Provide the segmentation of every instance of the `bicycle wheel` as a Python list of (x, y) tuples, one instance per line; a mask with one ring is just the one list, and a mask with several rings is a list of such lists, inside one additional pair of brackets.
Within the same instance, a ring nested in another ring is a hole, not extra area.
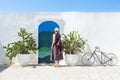
[(118, 60), (117, 56), (115, 54), (111, 53), (110, 53), (106, 55), (108, 57), (105, 57), (105, 61), (109, 61), (106, 63), (110, 66), (112, 66), (116, 64)]
[(91, 57), (92, 54), (90, 53), (86, 53), (82, 56), (81, 61), (84, 65), (85, 65), (89, 66), (94, 64), (95, 58), (94, 56)]

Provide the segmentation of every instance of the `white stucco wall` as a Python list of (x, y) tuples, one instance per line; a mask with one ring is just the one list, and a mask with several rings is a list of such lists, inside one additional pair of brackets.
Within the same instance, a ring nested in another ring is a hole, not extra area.
[[(18, 39), (17, 34), (18, 31), (20, 27), (24, 27), (30, 32), (35, 33), (33, 34), (36, 40), (38, 40), (38, 36), (37, 32), (38, 30), (38, 26), (43, 19), (46, 20), (46, 19), (50, 20), (57, 20), (59, 24), (61, 25), (62, 29), (61, 28), (61, 33), (67, 33), (73, 30), (79, 30), (81, 35), (82, 36), (86, 39), (88, 39), (88, 42), (92, 50), (93, 50), (96, 45), (101, 47), (102, 50), (107, 52), (111, 52), (115, 53), (120, 59), (120, 47), (119, 49), (120, 41), (120, 35), (119, 37), (120, 31), (120, 13), (118, 12), (108, 12), (94, 13), (76, 12), (65, 12), (61, 13), (17, 13), (19, 14), (15, 13), (1, 13), (0, 16), (0, 40), (3, 46), (10, 42), (14, 41)], [(56, 19), (60, 19), (64, 21), (65, 22), (59, 22), (60, 21)], [(3, 56), (0, 60), (2, 59), (3, 61), (4, 57)], [(0, 53), (1, 56), (3, 54), (1, 53)], [(119, 63), (117, 64), (120, 64), (120, 60)]]
[[(120, 35), (119, 37), (120, 31), (119, 32), (120, 28), (120, 13), (118, 12), (114, 12), (106, 13), (108, 12), (98, 13), (86, 13), (82, 12), (84, 13), (64, 13), (63, 15), (63, 19), (65, 22), (65, 27), (64, 32), (68, 32), (74, 30), (79, 30), (81, 35), (85, 38), (88, 39), (88, 42), (92, 50), (93, 50), (96, 45), (101, 47), (101, 48), (103, 51), (115, 53), (118, 57), (119, 59), (120, 57)], [(119, 63), (117, 64), (120, 64), (120, 60)]]
[(4, 55), (3, 52), (2, 44), (0, 42), (0, 53), (1, 53), (0, 57), (1, 61), (0, 59), (0, 65), (3, 64), (3, 59), (1, 59), (3, 56)]

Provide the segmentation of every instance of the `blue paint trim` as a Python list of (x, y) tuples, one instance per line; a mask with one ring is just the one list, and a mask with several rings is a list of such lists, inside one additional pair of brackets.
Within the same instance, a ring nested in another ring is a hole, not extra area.
[(56, 22), (52, 21), (46, 21), (44, 22), (39, 25), (39, 32), (41, 32), (45, 31), (45, 32), (49, 31), (54, 32), (54, 30), (56, 27), (59, 28), (59, 26)]

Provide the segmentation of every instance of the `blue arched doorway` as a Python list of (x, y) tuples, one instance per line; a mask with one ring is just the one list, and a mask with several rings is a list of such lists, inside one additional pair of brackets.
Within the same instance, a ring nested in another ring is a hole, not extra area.
[(38, 33), (39, 31), (38, 37), (38, 41), (39, 45), (38, 43), (39, 49), (39, 53), (38, 60), (39, 58), (38, 62), (39, 61), (38, 63), (50, 63), (54, 62), (50, 60), (51, 48), (52, 40), (52, 36), (54, 32), (54, 30), (56, 27), (59, 28), (59, 26), (56, 22), (52, 21), (46, 21), (42, 22), (39, 26), (39, 28)]

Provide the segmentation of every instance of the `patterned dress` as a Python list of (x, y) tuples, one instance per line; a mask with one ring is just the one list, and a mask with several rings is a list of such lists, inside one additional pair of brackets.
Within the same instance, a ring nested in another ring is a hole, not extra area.
[(58, 61), (63, 59), (62, 48), (62, 46), (61, 37), (59, 33), (58, 32), (55, 36), (55, 40), (53, 44), (52, 50), (52, 54), (54, 54), (54, 48), (55, 46), (55, 51), (56, 57), (55, 55), (55, 60), (59, 60)]

